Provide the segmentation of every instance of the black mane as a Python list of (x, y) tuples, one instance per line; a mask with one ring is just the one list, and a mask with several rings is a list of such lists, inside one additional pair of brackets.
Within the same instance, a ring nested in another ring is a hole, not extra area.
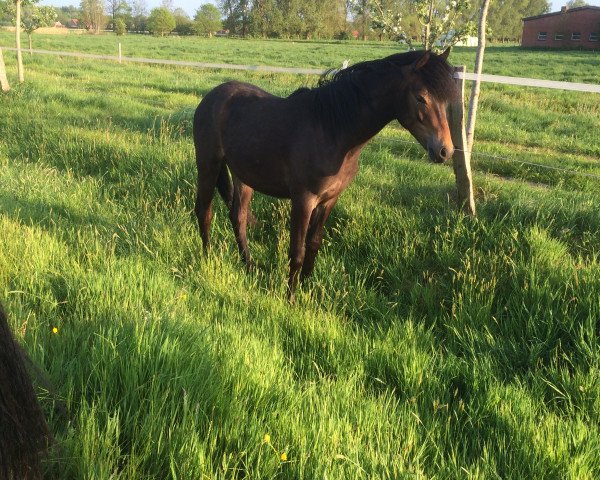
[[(360, 73), (369, 72), (386, 73), (417, 62), (427, 51), (421, 50), (392, 55), (381, 59), (361, 62), (340, 70), (330, 70), (324, 73), (319, 80), (317, 88), (338, 83), (342, 81), (351, 79)], [(419, 70), (423, 82), (430, 94), (440, 101), (451, 101), (456, 99), (457, 89), (452, 78), (453, 68), (441, 55), (430, 53), (429, 61)]]
[[(399, 68), (416, 63), (427, 51), (412, 51), (406, 53), (396, 54), (380, 59), (361, 62), (340, 70), (329, 70), (321, 76), (316, 87), (310, 89), (305, 87), (297, 90), (290, 96), (299, 95), (313, 95), (313, 114), (333, 130), (342, 125), (346, 126), (350, 125), (356, 113), (369, 98), (365, 88), (364, 73), (375, 73), (384, 74), (395, 71), (401, 74)], [(422, 82), (429, 92), (436, 100), (446, 102), (456, 101), (459, 93), (452, 77), (453, 68), (442, 56), (431, 53), (429, 59), (419, 71)]]

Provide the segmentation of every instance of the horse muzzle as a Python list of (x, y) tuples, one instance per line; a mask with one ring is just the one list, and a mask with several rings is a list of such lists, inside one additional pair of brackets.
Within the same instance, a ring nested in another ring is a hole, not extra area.
[(430, 160), (435, 163), (443, 163), (451, 158), (454, 152), (454, 148), (452, 146), (438, 145), (428, 145), (427, 149)]

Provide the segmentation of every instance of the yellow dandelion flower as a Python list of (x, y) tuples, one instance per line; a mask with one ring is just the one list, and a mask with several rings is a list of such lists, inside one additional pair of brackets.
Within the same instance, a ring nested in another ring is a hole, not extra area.
[(56, 326), (52, 328), (52, 332), (53, 334), (57, 334), (58, 333), (58, 329)]
[(269, 434), (265, 434), (263, 440), (264, 443), (269, 444), (270, 444), (271, 438), (270, 440), (270, 436)]
[(282, 452), (280, 456), (280, 458), (282, 462), (286, 462), (288, 458), (286, 452)]

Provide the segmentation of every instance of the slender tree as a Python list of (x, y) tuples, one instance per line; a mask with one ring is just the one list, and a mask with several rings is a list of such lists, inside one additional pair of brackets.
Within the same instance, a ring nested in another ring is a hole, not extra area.
[(32, 33), (39, 28), (46, 26), (52, 26), (56, 21), (57, 17), (57, 13), (54, 7), (43, 6), (39, 6), (35, 4), (28, 4), (23, 10), (21, 21), (21, 26), (28, 36), (30, 54), (32, 50)]
[(24, 70), (22, 58), (21, 43), (21, 18), (22, 0), (15, 0), (15, 42), (16, 50), (17, 64), (18, 78), (20, 83), (24, 83)]
[(474, 30), (474, 23), (470, 21), (467, 16), (471, 8), (469, 0), (454, 0), (450, 2), (439, 0), (413, 0), (403, 9), (401, 2), (386, 0), (370, 0), (370, 12), (372, 20), (372, 27), (380, 33), (380, 38), (384, 36), (392, 36), (397, 39), (405, 41), (410, 45), (412, 41), (412, 34), (407, 31), (408, 22), (404, 19), (403, 12), (416, 15), (422, 27), (422, 38), (425, 49), (430, 49), (441, 51), (463, 39)]
[(21, 41), (21, 33), (23, 26), (22, 22), (23, 12), (23, 7), (34, 4), (39, 0), (9, 0), (1, 5), (8, 14), (13, 19), (15, 27), (15, 41), (17, 65), (18, 77), (20, 83), (24, 83), (24, 71), (22, 58)]
[(105, 25), (106, 20), (104, 6), (102, 0), (81, 0), (82, 19), (87, 29), (98, 34)]
[[(483, 59), (485, 50), (487, 18), (490, 0), (483, 0), (480, 10), (478, 29), (478, 44), (475, 63), (475, 74), (479, 77), (483, 68)], [(473, 82), (469, 108), (468, 121), (466, 129), (467, 139), (467, 143), (466, 148), (470, 153), (473, 145), (476, 116), (480, 91), (480, 79), (478, 78)]]
[(425, 49), (435, 49), (440, 51), (464, 39), (475, 32), (475, 23), (468, 19), (468, 14), (471, 9), (471, 4), (470, 0), (453, 0), (451, 2), (436, 0), (414, 0), (414, 4), (417, 16), (422, 25), (424, 30), (423, 37), (423, 42)]

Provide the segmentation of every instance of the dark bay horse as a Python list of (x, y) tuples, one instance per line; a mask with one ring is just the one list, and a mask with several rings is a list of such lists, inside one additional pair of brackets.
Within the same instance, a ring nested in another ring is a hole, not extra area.
[(195, 209), (205, 250), (208, 249), (214, 190), (216, 186), (227, 204), (240, 253), (247, 266), (251, 265), (246, 234), (250, 201), (254, 190), (276, 197), (291, 199), (291, 239), (289, 251), (289, 272), (288, 295), (292, 303), (299, 277), (304, 279), (311, 274), (322, 239), (325, 222), (340, 195), (357, 173), (359, 156), (365, 144), (394, 118), (414, 136), (427, 151), (431, 160), (440, 163), (450, 158), (454, 150), (446, 115), (447, 104), (457, 98), (457, 90), (452, 77), (453, 69), (447, 62), (448, 50), (439, 56), (426, 50), (392, 55), (382, 59), (363, 62), (322, 77), (317, 88), (301, 88), (286, 98), (277, 97), (253, 85), (236, 81), (227, 82), (215, 88), (206, 95), (196, 109), (193, 128), (198, 174), (198, 185)]

